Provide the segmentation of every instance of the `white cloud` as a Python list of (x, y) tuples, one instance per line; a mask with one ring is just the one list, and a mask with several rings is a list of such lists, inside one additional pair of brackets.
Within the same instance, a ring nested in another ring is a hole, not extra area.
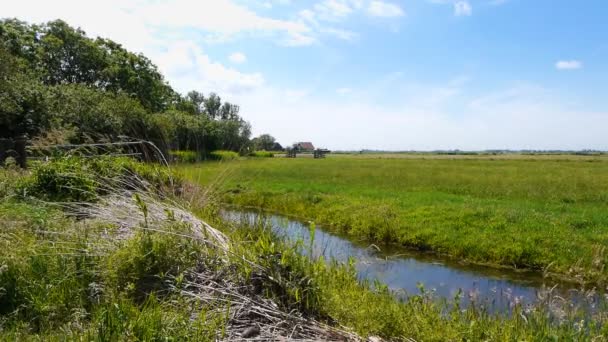
[[(473, 11), (472, 6), (469, 1), (465, 0), (426, 0), (429, 2), (435, 4), (445, 5), (450, 4), (453, 8), (453, 12), (455, 16), (471, 16)], [(501, 1), (506, 1), (504, 0), (495, 0), (488, 3), (491, 5), (499, 5)]]
[(32, 22), (41, 22), (60, 18), (65, 20), (72, 25), (81, 27), (93, 36), (99, 35), (117, 40), (131, 49), (143, 52), (146, 46), (155, 43), (163, 43), (163, 36), (172, 36), (170, 40), (175, 40), (175, 36), (183, 36), (193, 32), (204, 33), (204, 37), (216, 41), (231, 39), (237, 35), (249, 34), (270, 37), (286, 45), (309, 45), (315, 42), (311, 28), (302, 21), (277, 19), (260, 15), (249, 9), (230, 0), (214, 0), (212, 5), (205, 1), (191, 0), (133, 0), (129, 1), (109, 0), (103, 2), (60, 0), (49, 2), (41, 2), (34, 0), (22, 0), (3, 7), (1, 16), (15, 17)]
[(382, 17), (399, 17), (404, 15), (404, 11), (398, 6), (394, 4), (386, 2), (374, 0), (375, 1), (371, 1), (368, 7), (368, 13), (373, 16)]
[(298, 102), (296, 101), (302, 100), (309, 95), (309, 91), (308, 90), (296, 89), (287, 89), (282, 91), (282, 99), (287, 102)]
[[(447, 81), (444, 85), (405, 87), (399, 85), (403, 80), (390, 77), (390, 81), (382, 84), (380, 88), (360, 89), (366, 96), (339, 96), (322, 100), (308, 96), (300, 98), (285, 98), (283, 90), (264, 87), (240, 97), (238, 103), (242, 104), (256, 134), (271, 132), (283, 144), (304, 140), (333, 150), (370, 148), (394, 150), (419, 150), (452, 149), (470, 150), (510, 148), (515, 149), (582, 149), (587, 148), (608, 149), (604, 129), (608, 123), (608, 113), (581, 111), (562, 106), (554, 100), (556, 95), (547, 89), (529, 84), (520, 84), (475, 95), (467, 93), (458, 82)], [(375, 94), (386, 94), (388, 88), (390, 97), (402, 97), (390, 105), (378, 99)], [(307, 117), (294, 127), (292, 120)], [(319, 127), (316, 123), (321, 121), (325, 124)]]
[(472, 14), (472, 7), (468, 1), (458, 1), (454, 3), (454, 15), (457, 16), (471, 16)]
[(280, 33), (287, 36), (286, 41), (296, 40), (304, 41), (300, 38), (309, 34), (312, 30), (302, 22), (283, 20), (261, 16), (252, 11), (229, 0), (214, 0), (212, 6), (203, 1), (189, 0), (175, 0), (167, 1), (148, 2), (143, 6), (134, 6), (132, 10), (140, 16), (150, 25), (178, 29), (197, 29), (227, 36), (232, 36), (239, 33), (254, 33), (258, 32), (265, 33)]
[(317, 24), (316, 20), (315, 16), (316, 18), (315, 12), (311, 11), (313, 10), (306, 9), (299, 12), (299, 16), (303, 19), (310, 22), (314, 24)]
[(340, 39), (348, 41), (353, 41), (359, 36), (356, 33), (351, 31), (332, 28), (324, 28), (320, 30), (323, 34), (324, 33), (328, 34)]
[(581, 61), (575, 60), (562, 60), (555, 63), (555, 65), (556, 69), (561, 70), (575, 70), (580, 69), (583, 67), (583, 63)]
[(339, 88), (335, 91), (339, 94), (342, 95), (346, 95), (352, 93), (352, 89), (347, 87), (342, 87), (344, 88)]
[(229, 58), (230, 61), (237, 64), (241, 64), (247, 61), (247, 59), (246, 55), (240, 52), (235, 52), (230, 55)]
[(333, 22), (343, 21), (348, 17), (356, 13), (365, 11), (369, 16), (384, 17), (388, 18), (393, 17), (400, 17), (406, 14), (403, 9), (394, 3), (378, 0), (324, 0), (317, 3), (310, 9), (304, 10), (299, 13), (302, 18), (309, 21), (314, 21), (318, 24), (318, 20)]
[(345, 0), (325, 0), (318, 3), (313, 6), (315, 12), (318, 17), (324, 20), (331, 21), (338, 21), (343, 19), (352, 13), (353, 9), (350, 5), (349, 1)]
[(265, 79), (261, 73), (243, 73), (213, 61), (203, 51), (199, 46), (189, 41), (177, 41), (167, 46), (167, 48), (152, 55), (152, 59), (159, 64), (160, 69), (174, 87), (182, 93), (193, 89), (205, 92), (214, 91), (229, 97), (254, 91), (265, 85)]
[(371, 16), (388, 18), (393, 17), (399, 17), (405, 14), (403, 10), (398, 6), (392, 3), (376, 0), (371, 1), (367, 0), (323, 0), (306, 9), (300, 10), (297, 14), (298, 19), (311, 27), (314, 33), (319, 34), (327, 34), (343, 40), (353, 41), (358, 37), (357, 33), (347, 29), (335, 27), (337, 23), (342, 23), (351, 17), (358, 14), (366, 14)]

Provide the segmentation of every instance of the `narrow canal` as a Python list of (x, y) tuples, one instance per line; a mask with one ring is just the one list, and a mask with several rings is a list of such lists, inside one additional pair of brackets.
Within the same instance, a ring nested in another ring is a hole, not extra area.
[(389, 287), (398, 297), (405, 298), (410, 295), (422, 293), (420, 288), (433, 292), (434, 296), (451, 300), (460, 292), (461, 305), (467, 306), (474, 302), (492, 312), (507, 312), (517, 303), (524, 305), (533, 305), (547, 296), (558, 299), (567, 306), (577, 306), (587, 311), (598, 309), (602, 297), (596, 293), (580, 291), (575, 284), (558, 282), (544, 278), (537, 272), (521, 271), (505, 268), (497, 268), (468, 264), (396, 246), (377, 246), (329, 233), (319, 226), (315, 227), (314, 240), (311, 245), (311, 230), (309, 224), (270, 214), (230, 209), (222, 210), (222, 218), (234, 222), (252, 224), (261, 219), (277, 235), (288, 241), (303, 241), (300, 252), (314, 258), (323, 256), (325, 260), (333, 259), (340, 262), (346, 262), (352, 257), (355, 261), (355, 266), (359, 279), (377, 280)]

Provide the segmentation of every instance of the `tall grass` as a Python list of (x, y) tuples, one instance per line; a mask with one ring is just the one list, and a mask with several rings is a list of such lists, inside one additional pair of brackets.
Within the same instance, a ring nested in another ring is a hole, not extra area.
[(261, 158), (270, 158), (274, 157), (274, 152), (270, 151), (261, 150), (257, 151), (254, 151), (250, 153), (251, 158), (252, 157)]
[(170, 152), (170, 156), (171, 156), (174, 162), (181, 163), (194, 163), (200, 160), (198, 152), (193, 151), (179, 150), (175, 150)]
[(210, 153), (211, 158), (213, 159), (226, 161), (230, 160), (234, 160), (239, 158), (239, 154), (236, 152), (231, 151), (217, 150), (219, 151), (214, 151)]

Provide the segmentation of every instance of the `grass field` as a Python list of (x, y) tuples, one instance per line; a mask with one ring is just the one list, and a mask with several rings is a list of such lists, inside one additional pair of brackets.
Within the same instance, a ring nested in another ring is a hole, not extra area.
[(604, 157), (572, 156), (500, 156), (466, 157), (393, 155), (340, 155), (321, 160), (306, 158), (289, 159), (243, 160), (225, 163), (207, 163), (183, 167), (186, 177), (215, 189), (224, 202), (245, 206), (252, 206), (312, 220), (355, 237), (375, 242), (395, 243), (424, 250), (429, 250), (474, 262), (537, 269), (556, 276), (590, 282), (603, 283), (608, 280), (608, 273), (605, 269), (608, 259), (605, 248), (608, 244), (608, 159)]
[[(260, 222), (248, 227), (222, 220), (218, 213), (218, 205), (206, 195), (205, 190), (187, 183), (158, 166), (114, 159), (85, 159), (67, 158), (37, 165), (26, 171), (0, 169), (0, 340), (15, 341), (117, 340), (140, 341), (209, 341), (238, 339), (243, 328), (241, 320), (275, 331), (277, 324), (271, 324), (248, 309), (246, 303), (275, 303), (265, 308), (287, 313), (304, 315), (309, 321), (288, 323), (281, 336), (292, 336), (297, 326), (310, 326), (311, 320), (352, 330), (364, 338), (373, 334), (389, 340), (454, 341), (487, 341), (604, 340), (608, 333), (604, 309), (590, 314), (550, 292), (543, 294), (541, 302), (532, 307), (522, 305), (513, 298), (513, 315), (490, 314), (480, 304), (462, 308), (426, 290), (405, 300), (396, 300), (385, 285), (359, 281), (353, 266), (310, 259), (298, 252), (294, 245), (284, 243)], [(204, 164), (202, 183), (211, 184), (226, 166), (232, 171), (232, 181), (224, 184), (228, 198), (236, 198), (238, 192), (254, 194), (236, 185), (236, 177), (243, 177), (256, 168), (254, 178), (260, 186), (264, 169), (299, 172), (337, 163), (338, 172), (348, 160), (283, 160), (267, 163), (259, 161)], [(226, 241), (212, 240), (211, 229), (200, 231), (197, 215), (225, 235)], [(320, 208), (329, 195), (312, 195), (313, 208)], [(193, 178), (202, 173), (199, 165), (186, 170)], [(141, 183), (125, 182), (136, 178), (146, 180)], [(281, 193), (280, 189), (261, 189), (265, 191)], [(300, 187), (308, 187), (303, 179)]]

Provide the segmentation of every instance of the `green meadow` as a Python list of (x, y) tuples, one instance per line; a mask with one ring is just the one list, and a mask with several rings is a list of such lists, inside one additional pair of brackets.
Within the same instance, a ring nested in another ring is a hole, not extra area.
[(255, 207), (315, 222), (331, 230), (374, 243), (390, 243), (446, 255), (469, 262), (538, 270), (554, 277), (582, 282), (605, 283), (608, 279), (605, 268), (608, 258), (604, 247), (608, 245), (608, 159), (604, 156), (575, 156), (571, 155), (537, 156), (522, 155), (506, 156), (444, 156), (396, 154), (372, 155), (334, 155), (324, 159), (300, 158), (244, 159), (228, 162), (213, 162), (184, 166), (181, 170), (187, 178), (212, 189), (222, 202), (245, 207)]
[[(244, 329), (251, 325), (261, 327), (260, 341), (278, 336), (303, 336), (313, 340), (329, 339), (363, 341), (372, 336), (398, 341), (489, 341), (602, 340), (607, 335), (604, 310), (588, 313), (548, 292), (532, 308), (514, 302), (512, 314), (487, 312), (481, 304), (462, 308), (449, 298), (436, 298), (432, 291), (425, 290), (398, 301), (385, 285), (358, 280), (354, 265), (310, 259), (269, 231), (262, 221), (255, 223), (228, 223), (218, 213), (219, 205), (209, 193), (211, 188), (228, 198), (251, 192), (237, 177), (253, 176), (261, 187), (263, 170), (282, 170), (285, 184), (300, 172), (309, 173), (323, 165), (335, 165), (335, 173), (353, 160), (275, 160), (218, 162), (193, 166), (185, 171), (211, 187), (198, 187), (169, 172), (166, 168), (119, 159), (67, 158), (33, 166), (30, 171), (0, 169), (0, 290), (0, 341), (198, 341), (241, 340)], [(302, 205), (317, 202), (317, 212), (327, 197), (312, 195)], [(371, 209), (375, 201), (368, 201), (367, 212), (376, 215), (390, 207)], [(197, 216), (211, 225), (201, 232)], [(268, 321), (269, 315), (281, 315), (282, 322)], [(258, 191), (281, 193), (281, 188)], [(305, 179), (298, 186), (309, 189)], [(259, 305), (264, 305), (264, 312), (256, 313)]]

